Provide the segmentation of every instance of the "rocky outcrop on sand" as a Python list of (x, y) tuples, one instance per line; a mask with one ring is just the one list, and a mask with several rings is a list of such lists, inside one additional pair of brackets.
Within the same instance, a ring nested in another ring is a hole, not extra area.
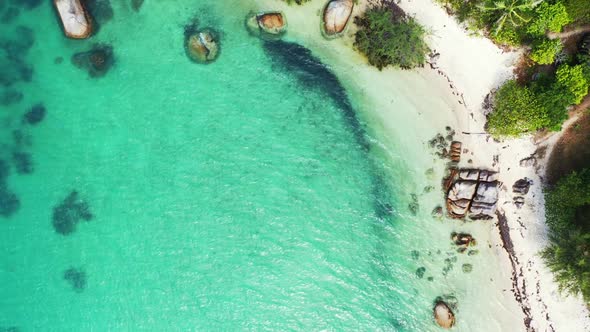
[(92, 32), (92, 26), (90, 18), (80, 0), (54, 0), (54, 4), (57, 10), (65, 35), (70, 38), (79, 39), (88, 38)]
[(263, 36), (279, 36), (286, 32), (287, 24), (285, 16), (280, 12), (264, 12), (262, 13), (258, 13), (250, 14), (247, 19), (246, 23), (249, 31), (256, 35)]
[(436, 323), (440, 326), (444, 328), (449, 329), (455, 325), (455, 316), (449, 305), (445, 302), (439, 299), (435, 304), (433, 311), (434, 316)]
[(322, 27), (324, 34), (329, 37), (334, 37), (340, 35), (345, 29), (352, 15), (354, 5), (353, 0), (330, 0), (324, 9)]
[(458, 233), (455, 232), (451, 233), (451, 239), (456, 247), (457, 245), (457, 252), (462, 253), (466, 252), (469, 247), (474, 246), (478, 243), (477, 242), (474, 237), (470, 234), (466, 233)]
[(452, 168), (448, 178), (444, 181), (444, 185), (447, 195), (447, 212), (450, 217), (460, 219), (467, 217), (474, 219), (489, 219), (493, 218), (495, 212), (498, 199), (498, 176), (496, 172), (486, 170), (474, 169), (460, 169)]

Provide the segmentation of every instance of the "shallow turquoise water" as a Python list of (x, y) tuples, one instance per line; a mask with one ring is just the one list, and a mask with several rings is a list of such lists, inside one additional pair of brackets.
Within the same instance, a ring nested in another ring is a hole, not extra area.
[[(23, 101), (3, 106), (3, 158), (10, 161), (13, 149), (30, 154), (34, 167), (32, 174), (18, 174), (13, 166), (6, 186), (20, 198), (18, 211), (0, 220), (0, 329), (15, 326), (22, 331), (141, 330), (161, 331), (310, 330), (371, 330), (422, 331), (433, 328), (430, 313), (433, 296), (416, 291), (415, 265), (408, 249), (412, 228), (403, 224), (408, 194), (397, 190), (385, 169), (407, 167), (391, 164), (379, 157), (367, 136), (371, 133), (335, 78), (305, 50), (292, 43), (263, 42), (247, 34), (242, 21), (247, 12), (207, 1), (147, 2), (138, 14), (125, 3), (113, 0), (114, 18), (103, 24), (98, 34), (88, 41), (65, 40), (49, 3), (22, 12), (15, 22), (0, 25), (3, 37), (15, 39), (16, 26), (25, 25), (34, 31), (35, 42), (24, 59), (35, 68), (31, 82), (17, 82), (12, 88), (24, 93)], [(202, 25), (216, 27), (222, 34), (222, 53), (217, 62), (206, 66), (189, 62), (183, 50), (183, 25), (196, 15)], [(90, 222), (80, 222), (72, 234), (60, 235), (51, 224), (54, 210), (75, 189), (94, 215)], [(104, 77), (93, 78), (70, 62), (71, 54), (87, 50), (96, 42), (112, 44), (116, 62)], [(41, 101), (47, 109), (47, 117), (37, 126), (23, 125), (21, 116), (30, 106)], [(76, 291), (64, 277), (64, 271), (72, 267), (86, 273), (85, 285)], [(14, 130), (30, 140), (30, 146), (13, 142)]]

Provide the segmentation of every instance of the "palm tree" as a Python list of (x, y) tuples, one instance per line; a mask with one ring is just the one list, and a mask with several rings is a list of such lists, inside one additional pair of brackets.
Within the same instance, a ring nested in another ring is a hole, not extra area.
[(501, 12), (501, 15), (495, 23), (496, 27), (493, 35), (497, 35), (502, 29), (507, 21), (514, 26), (518, 26), (522, 23), (530, 22), (530, 18), (523, 17), (523, 11), (531, 10), (544, 1), (545, 0), (501, 0), (499, 1), (494, 1), (493, 6), (489, 7), (482, 5), (478, 7), (484, 11), (492, 11)]

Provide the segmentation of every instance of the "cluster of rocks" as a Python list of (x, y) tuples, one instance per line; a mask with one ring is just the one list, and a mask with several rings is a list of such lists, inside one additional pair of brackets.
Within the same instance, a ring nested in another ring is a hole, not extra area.
[(514, 194), (516, 194), (513, 199), (513, 201), (516, 207), (520, 209), (524, 204), (525, 202), (525, 197), (528, 193), (533, 182), (532, 180), (525, 177), (525, 178), (517, 180), (513, 185), (512, 188)]
[(322, 17), (322, 31), (324, 35), (329, 38), (339, 37), (347, 27), (353, 12), (354, 4), (353, 0), (331, 0), (326, 5)]
[(457, 247), (457, 252), (461, 253), (465, 253), (469, 248), (474, 246), (478, 243), (477, 242), (473, 237), (471, 234), (465, 233), (458, 233), (455, 232), (451, 233), (451, 239), (456, 247)]
[(446, 135), (438, 134), (430, 140), (428, 141), (428, 145), (435, 150), (435, 155), (442, 159), (445, 158), (449, 158), (452, 162), (456, 163), (460, 162), (461, 155), (462, 143), (458, 141), (454, 141), (455, 130), (448, 126), (444, 129), (446, 130)]
[(483, 219), (485, 220), (493, 218), (495, 212), (498, 199), (498, 174), (492, 171), (475, 169), (464, 169), (450, 168), (448, 179), (445, 179), (443, 187), (446, 189), (446, 203), (448, 215), (453, 218), (460, 219), (468, 217), (474, 220)]
[(197, 22), (193, 22), (185, 26), (184, 30), (185, 44), (185, 50), (190, 60), (199, 63), (212, 63), (218, 56), (220, 47), (219, 44), (219, 34), (215, 31), (209, 28), (199, 29)]

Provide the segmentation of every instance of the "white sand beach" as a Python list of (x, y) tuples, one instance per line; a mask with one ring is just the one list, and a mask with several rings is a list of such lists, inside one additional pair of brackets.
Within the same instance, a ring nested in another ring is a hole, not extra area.
[[(428, 42), (433, 52), (440, 53), (435, 69), (428, 67), (411, 71), (388, 69), (381, 71), (369, 66), (361, 55), (352, 49), (354, 25), (350, 25), (342, 39), (325, 40), (320, 33), (320, 13), (325, 1), (316, 0), (302, 6), (290, 6), (275, 0), (256, 0), (254, 10), (281, 10), (286, 14), (290, 30), (285, 38), (301, 43), (332, 68), (348, 91), (353, 91), (352, 101), (363, 112), (364, 120), (371, 124), (382, 137), (375, 138), (394, 162), (406, 162), (412, 165), (411, 174), (395, 174), (424, 180), (418, 185), (433, 185), (439, 188), (444, 172), (445, 162), (433, 156), (426, 142), (449, 126), (456, 131), (455, 140), (461, 141), (468, 152), (463, 154), (460, 166), (483, 168), (499, 171), (502, 184), (500, 192), (499, 211), (505, 214), (510, 237), (514, 245), (513, 256), (504, 248), (497, 220), (483, 221), (462, 224), (458, 221), (449, 221), (427, 226), (446, 233), (440, 236), (446, 238), (454, 228), (462, 227), (478, 235), (480, 244), (489, 246), (493, 255), (485, 256), (488, 263), (478, 275), (444, 281), (461, 296), (462, 314), (476, 319), (481, 317), (491, 324), (485, 327), (459, 318), (456, 331), (527, 331), (526, 324), (534, 331), (590, 331), (590, 319), (588, 311), (580, 298), (560, 294), (550, 272), (537, 254), (547, 245), (547, 228), (544, 221), (542, 185), (543, 164), (549, 154), (537, 157), (538, 167), (521, 167), (519, 161), (534, 154), (538, 147), (530, 137), (496, 142), (484, 132), (485, 118), (482, 105), (486, 95), (510, 77), (519, 54), (504, 52), (486, 38), (474, 36), (447, 14), (445, 10), (431, 0), (401, 0), (398, 5), (425, 26), (430, 33)], [(533, 181), (530, 192), (525, 196), (525, 205), (518, 210), (513, 203), (512, 183), (525, 176)], [(420, 199), (422, 205), (442, 203), (444, 197), (435, 195)], [(358, 15), (368, 5), (368, 1), (361, 1), (352, 15)], [(430, 179), (423, 175), (428, 168), (435, 168), (435, 177)], [(558, 134), (543, 143), (551, 148)], [(492, 284), (480, 286), (484, 279)], [(431, 215), (428, 210), (423, 216)]]

